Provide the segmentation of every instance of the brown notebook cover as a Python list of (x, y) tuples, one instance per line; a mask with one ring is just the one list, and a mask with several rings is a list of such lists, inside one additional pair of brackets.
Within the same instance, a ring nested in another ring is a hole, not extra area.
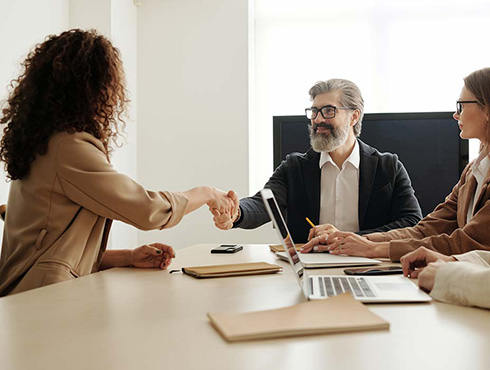
[(282, 270), (281, 266), (276, 265), (263, 262), (256, 262), (252, 263), (229, 264), (219, 265), (202, 266), (190, 267), (183, 267), (182, 271), (187, 274), (197, 278), (205, 278), (224, 277), (235, 276), (252, 275), (276, 273)]
[[(271, 251), (274, 252), (284, 252), (284, 247), (281, 245), (269, 245)], [(304, 244), (295, 244), (297, 252), (298, 251), (299, 251)]]
[(257, 339), (264, 339), (306, 335), (384, 329), (389, 329), (389, 323), (373, 313), (365, 306), (347, 293), (323, 300), (306, 302), (289, 307), (271, 310), (237, 314), (221, 313), (208, 313), (208, 317), (213, 325), (224, 338), (229, 342)]

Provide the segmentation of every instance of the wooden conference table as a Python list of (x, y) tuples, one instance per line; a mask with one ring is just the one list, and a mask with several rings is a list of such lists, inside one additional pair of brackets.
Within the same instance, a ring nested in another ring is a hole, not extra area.
[[(490, 310), (463, 307), (435, 302), (420, 304), (373, 304), (368, 307), (391, 323), (390, 330), (299, 337), (234, 343), (226, 343), (207, 320), (206, 312), (240, 312), (278, 308), (302, 302), (299, 286), (288, 265), (276, 258), (266, 245), (245, 245), (244, 250), (233, 255), (217, 255), (208, 253), (214, 245), (202, 244), (179, 250), (171, 269), (187, 266), (262, 261), (283, 265), (284, 273), (268, 275), (199, 280), (186, 275), (166, 271), (122, 268), (110, 270), (62, 283), (0, 299), (0, 369), (317, 369), (490, 369)], [(342, 273), (342, 269), (322, 269), (314, 272)]]

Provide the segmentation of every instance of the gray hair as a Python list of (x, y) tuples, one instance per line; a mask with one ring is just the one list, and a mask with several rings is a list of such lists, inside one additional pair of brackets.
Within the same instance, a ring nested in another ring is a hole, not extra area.
[(355, 136), (359, 136), (361, 132), (363, 115), (364, 115), (364, 101), (360, 91), (357, 85), (349, 80), (341, 79), (331, 79), (326, 81), (318, 81), (314, 86), (310, 88), (309, 93), (311, 100), (314, 100), (316, 96), (322, 94), (333, 91), (341, 91), (342, 93), (341, 102), (342, 106), (360, 110), (360, 116), (358, 121), (353, 127)]

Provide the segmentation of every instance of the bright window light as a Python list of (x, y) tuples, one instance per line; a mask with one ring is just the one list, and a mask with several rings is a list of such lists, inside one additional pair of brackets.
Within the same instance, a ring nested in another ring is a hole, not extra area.
[[(354, 81), (363, 93), (366, 113), (440, 111), (453, 111), (463, 83), (463, 78), (474, 70), (489, 66), (487, 32), (490, 21), (490, 3), (485, 0), (468, 0), (464, 2), (441, 0), (412, 0), (394, 2), (379, 0), (353, 0), (335, 3), (322, 0), (255, 0), (254, 59), (252, 64), (254, 80), (250, 136), (250, 193), (263, 187), (273, 171), (272, 148), (272, 117), (276, 115), (301, 115), (309, 104), (308, 90), (316, 81), (334, 78), (345, 78)], [(478, 142), (470, 142), (470, 160), (478, 154)]]

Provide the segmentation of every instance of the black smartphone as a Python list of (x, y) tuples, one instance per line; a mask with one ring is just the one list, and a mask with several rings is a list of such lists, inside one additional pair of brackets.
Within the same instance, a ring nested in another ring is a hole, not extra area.
[(402, 274), (403, 272), (402, 268), (398, 266), (391, 266), (387, 267), (376, 267), (362, 268), (344, 269), (344, 273), (348, 275), (385, 275), (398, 274)]
[(211, 249), (211, 253), (235, 253), (243, 249), (243, 246), (239, 245), (219, 245), (221, 246)]

